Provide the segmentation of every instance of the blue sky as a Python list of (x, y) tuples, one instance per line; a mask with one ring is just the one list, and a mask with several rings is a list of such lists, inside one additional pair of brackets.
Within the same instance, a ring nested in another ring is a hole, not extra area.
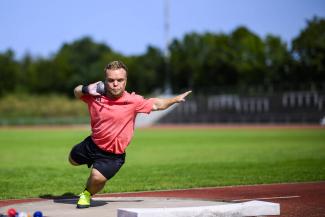
[[(70, 42), (85, 36), (90, 36), (97, 42), (104, 42), (114, 50), (127, 55), (144, 53), (148, 45), (154, 46), (163, 49), (165, 44), (164, 23), (164, 0), (121, 0), (117, 1), (107, 0), (26, 0), (0, 0), (0, 53), (10, 48), (14, 50), (18, 58), (28, 52), (33, 55), (46, 57), (58, 51), (63, 43)], [(181, 39), (186, 33), (195, 32), (201, 33), (208, 32), (221, 33), (229, 33), (242, 24), (261, 37), (271, 34), (278, 36), (288, 43), (306, 26), (306, 21), (316, 15), (325, 18), (325, 0), (193, 0), (169, 0), (170, 28), (169, 39)]]

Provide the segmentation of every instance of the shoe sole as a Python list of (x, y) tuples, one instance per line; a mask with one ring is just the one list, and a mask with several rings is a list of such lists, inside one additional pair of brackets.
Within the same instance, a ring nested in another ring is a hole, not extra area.
[(79, 209), (88, 208), (91, 206), (89, 205), (77, 205), (78, 210)]

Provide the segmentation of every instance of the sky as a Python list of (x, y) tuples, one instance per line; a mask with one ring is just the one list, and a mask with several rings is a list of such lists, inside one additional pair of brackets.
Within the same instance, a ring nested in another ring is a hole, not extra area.
[[(289, 44), (300, 32), (314, 16), (325, 18), (325, 0), (319, 0), (181, 0), (69, 0), (0, 0), (0, 53), (12, 48), (18, 59), (27, 53), (36, 56), (48, 57), (56, 53), (64, 43), (70, 43), (85, 36), (89, 36), (96, 42), (106, 44), (115, 51), (127, 55), (137, 55), (145, 53), (148, 45), (163, 49), (165, 48), (166, 40), (181, 39), (188, 33), (195, 32), (202, 34), (208, 32), (229, 34), (239, 26), (245, 26), (254, 33), (263, 38), (268, 34), (278, 36)], [(168, 12), (169, 18), (165, 20), (165, 7), (167, 1), (169, 8)], [(169, 29), (167, 36), (164, 26), (168, 19)]]

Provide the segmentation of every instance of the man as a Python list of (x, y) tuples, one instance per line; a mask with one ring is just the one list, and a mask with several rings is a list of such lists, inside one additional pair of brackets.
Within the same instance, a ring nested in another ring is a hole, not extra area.
[(192, 92), (189, 91), (175, 97), (169, 98), (155, 98), (145, 99), (139, 95), (125, 91), (127, 80), (127, 67), (120, 61), (113, 61), (105, 67), (104, 71), (105, 75), (105, 88), (101, 95), (98, 88), (99, 82), (93, 83), (86, 86), (80, 85), (74, 89), (75, 96), (87, 103), (91, 121), (91, 126), (92, 134), (83, 141), (72, 148), (69, 157), (69, 162), (76, 166), (86, 164), (90, 167), (92, 166), (90, 175), (87, 181), (85, 190), (81, 193), (77, 204), (77, 208), (86, 208), (90, 207), (90, 197), (100, 191), (104, 186), (107, 180), (111, 179), (118, 171), (124, 163), (125, 157), (125, 150), (130, 142), (133, 135), (134, 128), (134, 124), (137, 113), (149, 113), (152, 111), (164, 110), (174, 104), (185, 101), (185, 97)]

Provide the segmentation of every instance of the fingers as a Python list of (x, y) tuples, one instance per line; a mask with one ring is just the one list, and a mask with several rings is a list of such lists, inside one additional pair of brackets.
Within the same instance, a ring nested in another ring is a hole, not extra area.
[(100, 96), (101, 94), (96, 91), (96, 89), (89, 89), (89, 94), (93, 96)]
[(89, 94), (93, 96), (100, 96), (101, 94), (97, 92), (97, 84), (102, 81), (98, 81), (98, 82), (93, 83), (88, 86), (89, 88)]
[(185, 97), (191, 93), (193, 91), (188, 91), (184, 93), (185, 95)]
[(182, 94), (183, 98), (184, 98), (189, 95), (192, 91), (188, 91)]
[(102, 95), (96, 92), (92, 92), (94, 93), (90, 93), (90, 95), (94, 96), (98, 96)]
[(185, 102), (185, 97), (191, 93), (193, 91), (188, 91), (180, 95), (179, 100), (177, 101), (181, 102)]

